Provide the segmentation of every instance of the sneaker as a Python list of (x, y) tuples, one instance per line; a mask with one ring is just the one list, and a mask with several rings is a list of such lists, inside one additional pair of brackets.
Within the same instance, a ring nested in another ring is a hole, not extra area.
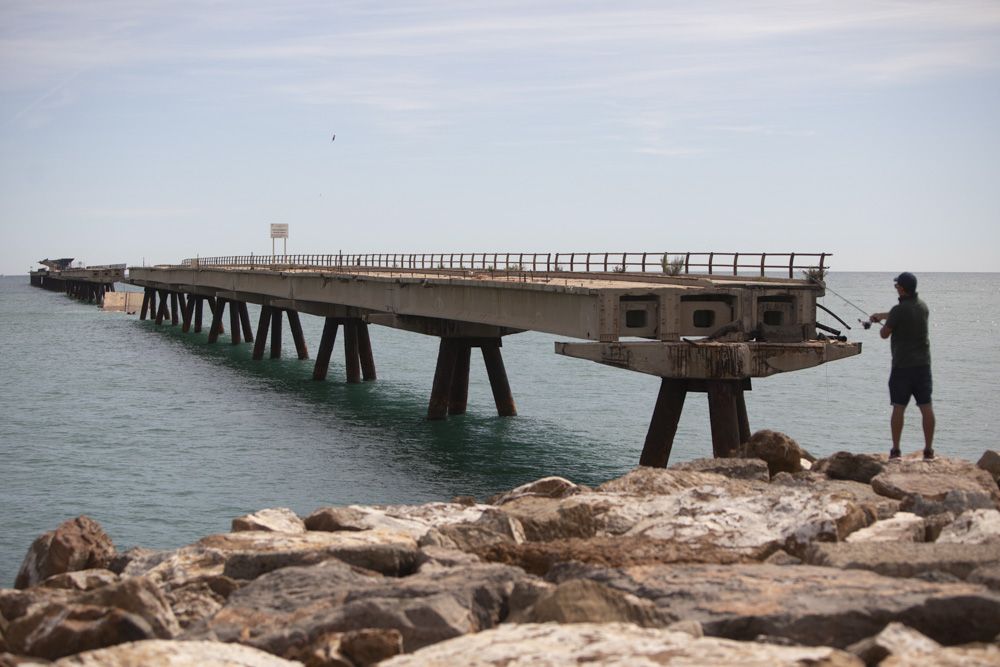
[(923, 452), (923, 461), (931, 461), (935, 459), (934, 449), (925, 449)]
[(898, 459), (901, 457), (901, 451), (898, 449), (891, 449), (889, 455), (889, 460)]

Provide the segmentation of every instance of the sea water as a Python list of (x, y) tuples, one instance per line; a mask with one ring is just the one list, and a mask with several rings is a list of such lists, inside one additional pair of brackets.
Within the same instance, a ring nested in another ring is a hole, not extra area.
[[(345, 384), (341, 335), (326, 382), (311, 381), (312, 361), (298, 361), (290, 335), (285, 334), (282, 360), (251, 361), (251, 345), (231, 346), (228, 335), (208, 346), (206, 336), (108, 311), (29, 285), (27, 276), (0, 277), (0, 587), (9, 587), (33, 538), (82, 513), (99, 521), (119, 547), (175, 548), (211, 533), (228, 531), (232, 518), (267, 507), (288, 507), (302, 515), (327, 505), (428, 502), (467, 494), (481, 499), (539, 477), (555, 475), (593, 486), (636, 467), (659, 385), (657, 378), (554, 354), (556, 336), (531, 332), (505, 337), (502, 352), (519, 415), (512, 418), (497, 417), (481, 356), (473, 349), (468, 413), (432, 423), (425, 419), (439, 339), (375, 326), (370, 328), (379, 380), (355, 385)], [(920, 274), (919, 295), (929, 304), (938, 454), (976, 460), (986, 448), (998, 448), (1000, 351), (1000, 274)], [(747, 399), (751, 428), (784, 431), (817, 457), (838, 451), (887, 452), (889, 448), (889, 343), (856, 323), (862, 313), (830, 293), (821, 301), (854, 328), (843, 333), (864, 343), (862, 355), (811, 369), (755, 380)], [(897, 300), (890, 273), (832, 273), (827, 284), (865, 312), (887, 311)], [(712, 455), (707, 403), (703, 394), (689, 394), (673, 447), (671, 463)], [(911, 407), (903, 436), (904, 453), (923, 447), (917, 412)], [(301, 320), (311, 351), (318, 345), (323, 319), (306, 315)], [(844, 329), (831, 317), (821, 314), (820, 321)]]

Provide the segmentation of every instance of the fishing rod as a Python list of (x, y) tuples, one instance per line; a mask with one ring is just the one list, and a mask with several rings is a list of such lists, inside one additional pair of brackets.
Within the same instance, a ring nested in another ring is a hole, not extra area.
[[(864, 329), (870, 329), (872, 323), (871, 316), (863, 309), (858, 306), (842, 295), (827, 286), (825, 282), (815, 276), (805, 273), (806, 276), (811, 280), (815, 282), (825, 290), (833, 294), (838, 297), (846, 303), (865, 315), (865, 320), (858, 319), (859, 323), (861, 323)], [(830, 313), (830, 311), (824, 308), (823, 309)]]

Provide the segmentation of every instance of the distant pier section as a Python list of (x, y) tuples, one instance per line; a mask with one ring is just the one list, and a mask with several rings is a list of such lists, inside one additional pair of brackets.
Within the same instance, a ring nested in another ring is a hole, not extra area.
[(38, 262), (43, 268), (31, 271), (29, 275), (31, 285), (54, 291), (63, 292), (77, 299), (103, 305), (106, 293), (115, 292), (115, 282), (124, 282), (125, 278), (126, 264), (79, 267), (72, 267), (73, 258), (61, 258), (59, 259), (45, 259)]
[[(374, 358), (368, 325), (386, 326), (441, 338), (426, 417), (439, 420), (466, 412), (471, 349), (480, 348), (500, 417), (518, 414), (501, 356), (502, 338), (531, 329), (576, 339), (555, 344), (557, 353), (662, 378), (640, 464), (666, 466), (687, 393), (704, 392), (708, 398), (714, 455), (729, 456), (751, 435), (744, 396), (753, 379), (811, 367), (859, 354), (862, 345), (817, 322), (817, 297), (823, 296), (823, 283), (811, 277), (824, 275), (828, 253), (485, 253), (237, 256), (188, 259), (178, 264), (130, 268), (128, 282), (145, 288), (140, 318), (201, 332), (204, 310), (209, 310), (208, 343), (215, 343), (224, 333), (227, 313), (231, 344), (253, 343), (253, 359), (262, 360), (270, 337), (270, 358), (280, 357), (283, 322), (287, 320), (299, 360), (310, 358), (299, 320), (300, 312), (326, 318), (312, 378), (325, 380), (338, 330), (342, 327), (347, 383), (376, 379)], [(246, 304), (261, 307), (256, 333), (252, 326)]]

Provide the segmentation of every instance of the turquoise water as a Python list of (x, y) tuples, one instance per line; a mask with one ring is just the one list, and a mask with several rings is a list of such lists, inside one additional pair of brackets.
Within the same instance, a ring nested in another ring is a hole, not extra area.
[[(436, 360), (437, 339), (378, 327), (370, 328), (379, 380), (358, 385), (345, 384), (341, 340), (337, 344), (327, 382), (311, 382), (312, 361), (298, 361), (287, 332), (283, 359), (253, 362), (248, 345), (208, 344), (206, 336), (99, 309), (29, 285), (26, 275), (0, 278), (0, 586), (10, 586), (31, 540), (68, 518), (87, 513), (102, 524), (119, 547), (172, 548), (229, 528), (231, 518), (265, 507), (288, 506), (303, 515), (328, 504), (425, 502), (463, 495), (486, 496), (542, 476), (558, 474), (580, 483), (597, 484), (636, 466), (659, 384), (659, 379), (553, 354), (554, 336), (529, 333), (506, 337), (502, 351), (520, 416), (497, 418), (483, 364), (474, 350), (468, 414), (437, 423), (424, 420)], [(1000, 274), (922, 274), (920, 294), (930, 304), (939, 453), (976, 460), (985, 448), (996, 448), (1000, 363)], [(861, 356), (809, 370), (757, 380), (747, 399), (752, 427), (785, 431), (817, 456), (843, 449), (875, 452), (888, 450), (888, 344), (873, 331), (846, 332), (866, 345)], [(887, 310), (896, 299), (890, 274), (832, 274), (828, 285), (868, 311)], [(706, 400), (690, 395), (674, 445), (672, 463), (711, 454)], [(904, 434), (904, 452), (922, 448), (919, 426), (912, 410)], [(323, 320), (302, 316), (311, 352), (318, 345)], [(850, 323), (860, 315), (830, 294), (823, 302)]]

